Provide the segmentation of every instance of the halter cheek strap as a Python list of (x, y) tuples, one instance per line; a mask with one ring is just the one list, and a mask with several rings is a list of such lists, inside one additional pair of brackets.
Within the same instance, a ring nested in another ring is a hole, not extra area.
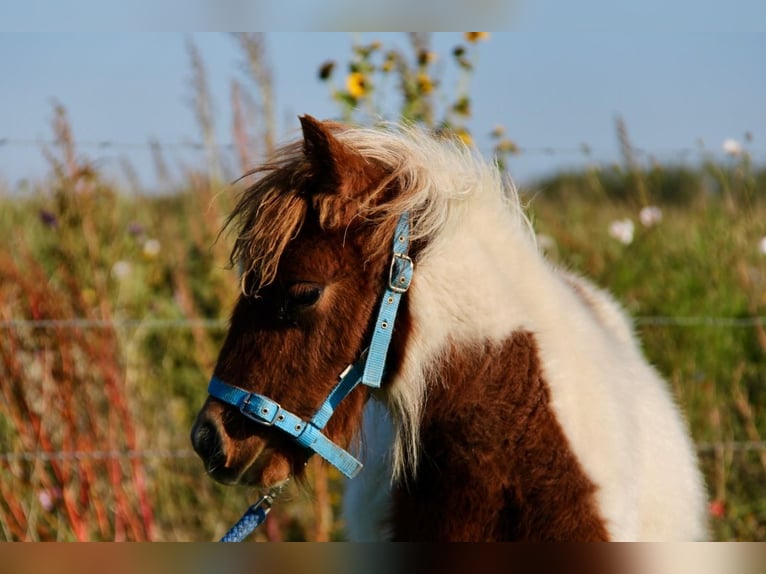
[(363, 464), (321, 432), (333, 414), (339, 403), (360, 383), (375, 388), (380, 387), (398, 308), (402, 295), (409, 289), (413, 276), (414, 264), (407, 254), (409, 249), (409, 215), (406, 211), (399, 219), (393, 241), (392, 256), (387, 283), (380, 305), (369, 347), (356, 362), (348, 366), (339, 376), (339, 381), (308, 422), (294, 414), (266, 396), (249, 392), (229, 384), (213, 376), (208, 387), (209, 394), (217, 399), (236, 407), (247, 417), (265, 426), (273, 426), (288, 434), (301, 446), (321, 456), (346, 476), (353, 479), (361, 469)]

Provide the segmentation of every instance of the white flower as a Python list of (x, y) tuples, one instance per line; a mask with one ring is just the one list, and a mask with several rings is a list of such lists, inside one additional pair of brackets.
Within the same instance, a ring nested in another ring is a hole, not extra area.
[(657, 224), (662, 220), (663, 216), (662, 210), (656, 206), (646, 206), (640, 210), (639, 219), (645, 227), (649, 227), (653, 226)]
[(759, 249), (762, 254), (766, 255), (766, 236), (765, 236), (763, 237), (762, 237), (759, 243)]
[(723, 142), (722, 146), (725, 153), (731, 156), (737, 156), (741, 154), (743, 150), (742, 146), (736, 139), (728, 138)]
[(55, 490), (43, 489), (38, 492), (38, 500), (44, 509), (49, 512), (53, 510), (58, 494)]
[(40, 503), (47, 512), (53, 509), (53, 502), (52, 497), (47, 490), (43, 490), (38, 493), (38, 499)]
[(143, 252), (144, 256), (151, 259), (155, 257), (160, 254), (161, 246), (160, 242), (156, 239), (150, 238), (145, 241), (143, 245)]
[(632, 243), (634, 232), (634, 225), (631, 219), (625, 219), (613, 221), (610, 225), (609, 230), (609, 235), (626, 245)]
[(538, 246), (544, 251), (548, 252), (556, 248), (556, 242), (554, 238), (546, 234), (537, 234), (536, 238)]
[(120, 260), (113, 264), (111, 270), (111, 274), (115, 279), (120, 280), (126, 278), (130, 274), (131, 270), (131, 265), (128, 261)]

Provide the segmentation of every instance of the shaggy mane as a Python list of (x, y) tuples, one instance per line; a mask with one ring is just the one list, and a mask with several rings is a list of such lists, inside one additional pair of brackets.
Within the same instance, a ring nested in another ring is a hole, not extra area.
[[(350, 201), (355, 203), (354, 221), (371, 223), (374, 227), (371, 255), (381, 254), (389, 249), (391, 234), (400, 215), (407, 210), (411, 215), (411, 241), (426, 239), (435, 236), (448, 217), (452, 201), (464, 199), (485, 185), (505, 193), (509, 205), (526, 221), (520, 209), (515, 189), (509, 180), (503, 181), (495, 165), (487, 164), (457, 138), (438, 137), (418, 127), (387, 124), (377, 128), (351, 128), (338, 124), (330, 124), (335, 137), (366, 162), (382, 170), (387, 175), (364, 196), (352, 200), (325, 193), (310, 194), (311, 180), (317, 176), (304, 154), (301, 141), (292, 142), (278, 149), (271, 160), (245, 174), (242, 179), (257, 175), (257, 180), (243, 192), (224, 225), (224, 230), (234, 227), (236, 238), (230, 257), (231, 266), (241, 265), (242, 274), (241, 285), (243, 294), (251, 294), (274, 281), (280, 260), (288, 243), (298, 235), (309, 213), (313, 210), (323, 228), (331, 228), (338, 218), (339, 204)], [(390, 189), (394, 190), (393, 197), (380, 198)]]

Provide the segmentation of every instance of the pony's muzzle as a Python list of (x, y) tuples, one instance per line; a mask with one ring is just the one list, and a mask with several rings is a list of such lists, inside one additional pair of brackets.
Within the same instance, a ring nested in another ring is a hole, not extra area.
[(218, 426), (214, 421), (201, 413), (193, 425), (191, 433), (191, 440), (193, 448), (203, 461), (207, 472), (211, 474), (225, 465), (226, 458), (223, 438)]
[[(274, 458), (274, 450), (267, 447), (267, 441), (252, 432), (252, 428), (247, 429), (237, 425), (231, 429), (227, 428), (220, 404), (216, 401), (208, 401), (198, 415), (191, 431), (191, 444), (203, 462), (207, 474), (216, 481), (226, 485), (245, 484), (256, 486), (272, 486), (285, 478), (281, 475), (289, 475), (289, 464), (271, 468)], [(232, 437), (231, 432), (235, 432), (238, 438)], [(249, 420), (241, 417), (241, 423)]]

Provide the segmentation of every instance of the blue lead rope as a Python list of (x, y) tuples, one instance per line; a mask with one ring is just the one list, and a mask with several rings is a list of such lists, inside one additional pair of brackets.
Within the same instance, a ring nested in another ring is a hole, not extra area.
[(218, 542), (242, 542), (264, 521), (272, 506), (275, 498), (284, 487), (284, 484), (273, 489), (267, 494), (261, 497), (257, 502), (250, 506), (243, 516), (240, 519)]

